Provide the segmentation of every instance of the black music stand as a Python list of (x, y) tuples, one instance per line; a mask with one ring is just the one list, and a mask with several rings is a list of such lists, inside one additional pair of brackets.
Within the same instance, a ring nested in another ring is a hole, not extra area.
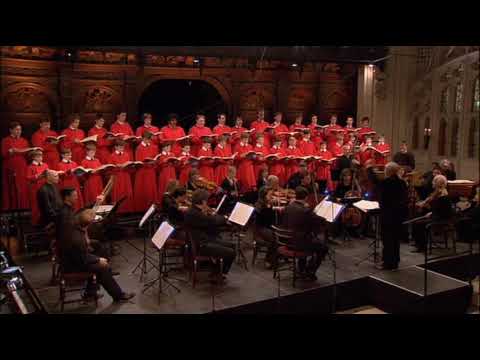
[[(361, 200), (361, 198), (359, 197), (353, 197), (349, 198), (343, 198), (341, 201), (342, 204), (345, 204), (345, 207), (343, 211), (353, 207), (353, 203)], [(343, 229), (343, 245), (344, 245), (352, 240), (350, 234), (348, 230), (352, 228), (344, 224)]]
[(357, 266), (373, 257), (374, 266), (378, 263), (380, 258), (378, 252), (379, 244), (381, 236), (380, 231), (381, 233), (380, 214), (380, 209), (367, 210), (367, 215), (374, 217), (375, 221), (375, 235), (373, 239), (370, 243), (368, 247), (372, 249), (370, 253), (366, 257), (355, 264)]
[[(228, 219), (232, 225), (231, 232), (232, 239), (236, 239), (235, 245), (236, 249), (236, 256), (237, 264), (242, 264), (247, 272), (248, 270), (248, 262), (246, 257), (241, 247), (242, 242), (241, 238), (244, 236), (243, 230), (247, 225), (251, 218), (254, 211), (254, 209), (247, 218), (243, 219), (243, 223), (239, 223), (232, 221), (231, 213)], [(238, 205), (239, 204), (244, 205), (248, 205), (240, 202), (237, 202), (232, 212), (233, 213)]]
[[(116, 214), (119, 207), (126, 199), (126, 197), (123, 197), (118, 201), (114, 204), (113, 208), (108, 212), (106, 217), (102, 220), (105, 226), (105, 234), (109, 241), (110, 255), (113, 256), (113, 240), (109, 238), (107, 234), (109, 230), (113, 227), (116, 219)], [(120, 252), (117, 254), (119, 255), (128, 263), (128, 259)]]

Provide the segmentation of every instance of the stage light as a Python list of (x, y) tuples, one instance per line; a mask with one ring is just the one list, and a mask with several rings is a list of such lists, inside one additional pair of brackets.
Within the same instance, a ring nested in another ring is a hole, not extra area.
[(374, 66), (373, 62), (372, 64), (371, 62), (368, 66), (371, 68), (375, 67)]
[(292, 63), (291, 66), (294, 67), (298, 67), (298, 64), (296, 63)]
[(197, 64), (200, 62), (199, 58), (194, 58), (193, 62)]

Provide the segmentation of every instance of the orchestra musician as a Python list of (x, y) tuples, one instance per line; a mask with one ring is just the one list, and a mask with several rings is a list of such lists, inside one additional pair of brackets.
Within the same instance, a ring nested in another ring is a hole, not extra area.
[[(151, 204), (155, 202), (159, 199), (156, 177), (156, 164), (153, 160), (158, 153), (158, 148), (157, 144), (152, 143), (153, 134), (149, 131), (144, 131), (142, 135), (142, 140), (135, 150), (135, 160), (144, 162), (142, 167), (138, 168), (134, 176), (134, 212), (144, 212), (149, 208)], [(145, 162), (145, 159), (153, 159), (149, 162)]]
[(416, 188), (417, 193), (419, 197), (421, 200), (425, 200), (433, 191), (433, 178), (438, 175), (442, 175), (441, 167), (440, 169), (438, 162), (437, 164), (436, 162), (431, 165), (433, 166), (431, 170), (423, 174), (422, 179), (422, 184), (421, 186)]
[(59, 142), (46, 138), (49, 137), (57, 137), (58, 135), (55, 131), (51, 130), (51, 123), (49, 119), (41, 119), (40, 122), (40, 127), (32, 136), (32, 145), (43, 149), (43, 159), (50, 169), (56, 169), (56, 166), (60, 160), (60, 158), (57, 146)]
[(298, 269), (299, 273), (309, 280), (316, 280), (317, 278), (315, 274), (321, 263), (327, 253), (327, 248), (325, 244), (316, 240), (315, 234), (323, 227), (324, 221), (321, 217), (315, 215), (312, 209), (306, 201), (308, 194), (308, 190), (300, 186), (295, 189), (295, 199), (286, 206), (282, 219), (282, 226), (293, 232), (293, 241), (297, 250), (313, 252), (313, 256), (309, 259), (308, 264), (305, 258), (298, 259)]
[(124, 201), (120, 205), (116, 213), (126, 213), (134, 211), (134, 203), (133, 190), (131, 180), (132, 169), (121, 167), (126, 163), (133, 160), (126, 151), (126, 144), (124, 140), (118, 139), (115, 142), (114, 150), (110, 157), (112, 164), (117, 166), (112, 173), (115, 177), (115, 181), (112, 188), (111, 197), (112, 202), (115, 203), (125, 197)]
[(192, 168), (189, 173), (189, 178), (187, 183), (186, 186), (187, 191), (194, 191), (202, 187), (199, 186), (199, 184), (200, 174), (198, 169), (194, 168)]
[(161, 205), (162, 212), (166, 214), (169, 222), (174, 226), (178, 226), (182, 224), (184, 220), (184, 216), (186, 211), (187, 211), (188, 207), (184, 206), (187, 200), (187, 193), (185, 188), (179, 186), (178, 182), (172, 180), (169, 184), (169, 190), (163, 194)]
[(77, 201), (73, 205), (74, 209), (78, 210), (84, 206), (84, 202), (83, 197), (78, 179), (76, 175), (70, 171), (78, 166), (72, 159), (72, 153), (70, 149), (61, 149), (61, 156), (62, 160), (59, 162), (55, 168), (59, 171), (63, 172), (61, 175), (59, 184), (58, 185), (60, 191), (66, 188), (75, 188), (77, 195), (76, 197)]
[[(220, 186), (223, 181), (227, 175), (227, 171), (229, 166), (233, 164), (233, 160), (226, 160), (222, 159), (216, 161), (217, 164), (214, 171), (214, 179), (215, 183)], [(214, 151), (213, 155), (220, 157), (232, 157), (232, 151), (230, 146), (227, 142), (227, 135), (221, 134), (217, 140), (217, 144)], [(217, 131), (221, 131), (218, 128)]]
[(233, 166), (229, 166), (226, 176), (220, 185), (223, 191), (223, 193), (227, 196), (224, 202), (223, 209), (225, 209), (224, 212), (229, 213), (232, 211), (235, 205), (240, 199), (240, 186), (239, 182), (236, 177), (236, 168)]
[(421, 209), (429, 209), (429, 213), (425, 214), (427, 218), (421, 221), (414, 223), (412, 229), (416, 248), (411, 252), (422, 252), (426, 251), (426, 233), (425, 226), (430, 222), (437, 224), (446, 224), (453, 216), (453, 210), (451, 201), (448, 196), (447, 185), (447, 178), (443, 175), (438, 175), (434, 177), (432, 182), (433, 186), (433, 191), (428, 198), (416, 204)]
[(182, 138), (186, 136), (186, 134), (183, 128), (177, 125), (178, 123), (178, 115), (174, 113), (168, 114), (168, 124), (161, 128), (161, 139), (166, 140), (176, 140), (173, 144), (171, 150), (177, 157), (182, 150), (182, 146), (176, 139)]
[[(199, 189), (194, 192), (192, 196), (192, 205), (185, 214), (184, 221), (184, 226), (190, 230), (192, 239), (198, 243), (198, 252), (200, 256), (217, 257), (223, 258), (223, 269), (219, 269), (223, 275), (227, 275), (236, 256), (236, 253), (231, 244), (221, 240), (219, 232), (227, 223), (226, 218), (220, 215), (212, 214), (207, 202), (209, 198), (209, 193), (205, 190)], [(216, 276), (221, 274), (214, 272), (212, 275)]]
[(400, 151), (395, 154), (393, 158), (393, 161), (405, 168), (407, 172), (409, 172), (415, 169), (415, 159), (414, 154), (408, 151), (407, 143), (404, 140), (400, 145)]
[(94, 125), (88, 132), (88, 137), (92, 136), (97, 135), (97, 149), (96, 154), (99, 160), (103, 164), (107, 164), (111, 163), (110, 158), (110, 148), (112, 143), (107, 137), (107, 129), (104, 127), (105, 121), (102, 113), (97, 113), (95, 117)]
[(72, 158), (77, 164), (81, 164), (81, 163), (85, 157), (85, 151), (84, 144), (80, 142), (85, 138), (85, 134), (83, 130), (79, 129), (80, 121), (80, 116), (77, 114), (73, 114), (68, 118), (69, 123), (67, 128), (61, 134), (66, 136), (63, 140), (63, 147), (66, 148), (71, 149), (72, 153)]
[[(204, 145), (204, 141), (202, 140), (202, 136), (212, 135), (211, 129), (205, 126), (205, 115), (200, 113), (196, 114), (196, 124), (190, 128), (189, 133), (192, 137), (191, 141), (192, 145), (191, 151), (194, 156), (199, 156), (199, 151)], [(211, 180), (213, 181), (213, 175)]]
[(47, 170), (44, 184), (39, 188), (36, 195), (38, 202), (38, 207), (40, 218), (38, 223), (42, 226), (46, 227), (55, 224), (57, 217), (62, 206), (62, 200), (57, 185), (59, 181), (59, 176), (57, 172), (52, 170)]
[(37, 225), (40, 220), (40, 212), (38, 207), (37, 194), (38, 191), (42, 186), (45, 182), (45, 178), (46, 172), (49, 168), (47, 164), (43, 162), (43, 152), (40, 150), (34, 150), (30, 154), (32, 161), (27, 170), (27, 180), (29, 184), (30, 206), (32, 213), (32, 224)]
[(453, 163), (447, 159), (442, 159), (439, 164), (439, 166), (441, 170), (443, 175), (446, 177), (448, 181), (456, 180), (456, 173), (454, 170)]
[[(97, 173), (91, 174), (85, 174), (84, 177), (83, 190), (84, 200), (86, 205), (92, 204), (96, 202), (98, 196), (102, 193), (103, 189), (103, 180), (101, 175)], [(89, 143), (86, 147), (86, 157), (81, 161), (81, 166), (88, 169), (97, 169), (102, 165), (100, 161), (95, 157), (96, 151), (96, 147), (94, 143)]]
[(267, 179), (269, 174), (267, 168), (261, 170), (259, 176), (257, 180), (257, 189), (261, 189), (262, 187), (267, 185)]
[(388, 162), (385, 167), (385, 178), (380, 184), (380, 192), (379, 197), (380, 213), (381, 229), (383, 245), (383, 264), (382, 268), (390, 270), (397, 269), (400, 261), (400, 245), (401, 237), (405, 234), (402, 223), (406, 220), (408, 212), (408, 190), (405, 181), (401, 179), (399, 175), (401, 169), (400, 165), (394, 162)]
[[(110, 132), (116, 135), (123, 135), (119, 138), (125, 141), (125, 138), (134, 135), (132, 128), (127, 121), (127, 112), (122, 110), (118, 113), (116, 117), (116, 121), (112, 124), (110, 128)], [(131, 144), (127, 142), (124, 150), (128, 155), (130, 159), (134, 158), (132, 149)]]

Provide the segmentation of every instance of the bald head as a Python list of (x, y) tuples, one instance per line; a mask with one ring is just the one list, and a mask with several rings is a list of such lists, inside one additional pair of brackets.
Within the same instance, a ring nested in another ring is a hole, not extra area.
[(75, 217), (75, 224), (76, 224), (82, 227), (86, 227), (94, 221), (96, 215), (94, 210), (92, 209), (83, 209), (85, 210), (79, 212)]
[(275, 175), (269, 175), (267, 179), (267, 185), (270, 187), (275, 188), (279, 186), (279, 178)]
[(386, 177), (390, 177), (398, 174), (400, 170), (400, 166), (395, 162), (390, 162), (385, 165), (385, 175)]
[(57, 184), (59, 181), (59, 176), (57, 172), (53, 170), (47, 170), (46, 175), (46, 181), (51, 184)]

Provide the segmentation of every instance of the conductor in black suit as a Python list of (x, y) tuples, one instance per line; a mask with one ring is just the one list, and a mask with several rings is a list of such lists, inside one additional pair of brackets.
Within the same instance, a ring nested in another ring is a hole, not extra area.
[(382, 268), (390, 270), (397, 269), (400, 261), (400, 244), (401, 238), (404, 233), (402, 223), (406, 220), (408, 213), (408, 188), (406, 182), (399, 177), (399, 173), (401, 169), (400, 165), (394, 162), (391, 162), (385, 165), (385, 178), (380, 184), (379, 201), (380, 209), (381, 229), (383, 245), (383, 264)]

